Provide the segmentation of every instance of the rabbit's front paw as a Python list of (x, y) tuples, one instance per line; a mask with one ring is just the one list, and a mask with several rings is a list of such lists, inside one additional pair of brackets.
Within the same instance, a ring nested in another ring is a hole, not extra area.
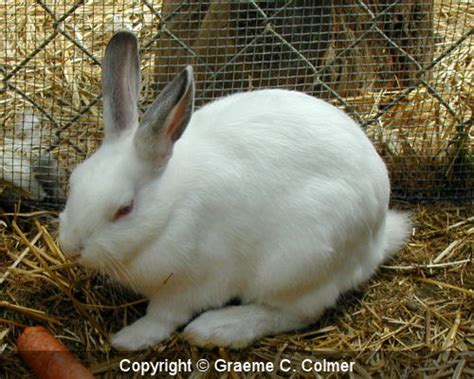
[(173, 331), (168, 328), (166, 328), (159, 324), (150, 320), (145, 316), (134, 323), (122, 329), (111, 338), (111, 343), (113, 347), (119, 350), (130, 351), (134, 351), (143, 349), (147, 347), (158, 343), (169, 337)]

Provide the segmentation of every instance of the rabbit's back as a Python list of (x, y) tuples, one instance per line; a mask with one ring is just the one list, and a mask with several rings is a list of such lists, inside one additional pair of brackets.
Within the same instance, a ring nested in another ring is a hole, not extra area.
[[(298, 92), (279, 90), (262, 90), (233, 95), (209, 104), (195, 113), (185, 134), (175, 145), (174, 159), (178, 172), (187, 171), (191, 177), (195, 173), (202, 180), (207, 177), (224, 177), (232, 182), (237, 179), (243, 191), (250, 191), (254, 188), (266, 189), (275, 195), (281, 190), (287, 195), (289, 188), (303, 186), (311, 183), (322, 190), (332, 184), (341, 188), (342, 192), (352, 191), (359, 195), (376, 197), (381, 203), (388, 200), (389, 188), (388, 175), (384, 164), (371, 143), (357, 124), (343, 112), (323, 101)], [(330, 187), (335, 202), (340, 200)]]

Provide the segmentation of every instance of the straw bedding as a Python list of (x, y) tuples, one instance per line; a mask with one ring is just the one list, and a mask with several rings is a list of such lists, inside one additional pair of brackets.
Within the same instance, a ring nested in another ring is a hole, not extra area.
[[(413, 213), (414, 225), (413, 234), (406, 247), (391, 261), (386, 263), (369, 282), (356, 291), (344, 296), (335, 308), (327, 311), (317, 323), (306, 330), (263, 339), (249, 348), (236, 352), (225, 349), (200, 350), (187, 344), (178, 334), (156, 347), (137, 353), (119, 353), (109, 346), (109, 335), (144, 314), (146, 301), (105, 278), (76, 266), (66, 260), (55, 242), (54, 235), (57, 229), (55, 214), (46, 212), (6, 214), (0, 220), (3, 237), (0, 256), (1, 314), (0, 342), (2, 378), (30, 377), (30, 373), (15, 353), (15, 340), (24, 326), (41, 324), (46, 326), (80, 357), (83, 362), (99, 377), (108, 378), (117, 377), (119, 360), (124, 357), (135, 360), (191, 359), (195, 362), (200, 358), (246, 361), (274, 361), (287, 358), (296, 365), (306, 357), (335, 359), (342, 356), (356, 361), (355, 374), (365, 378), (378, 375), (382, 372), (388, 377), (468, 377), (474, 375), (474, 316), (472, 309), (474, 294), (473, 250), (474, 242), (474, 220), (472, 207), (419, 207)], [(301, 377), (309, 374), (297, 370)], [(218, 377), (212, 373), (207, 377)]]

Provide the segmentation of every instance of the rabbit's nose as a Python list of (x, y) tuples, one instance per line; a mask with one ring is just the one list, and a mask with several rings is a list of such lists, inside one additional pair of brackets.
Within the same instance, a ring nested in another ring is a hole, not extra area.
[(64, 254), (67, 258), (71, 260), (75, 260), (79, 258), (81, 255), (81, 251), (83, 250), (78, 248), (74, 249), (70, 249), (62, 247), (61, 248)]
[(80, 258), (81, 254), (81, 252), (79, 251), (72, 251), (74, 252), (70, 252), (68, 255), (69, 260), (70, 260), (74, 261)]
[(67, 258), (71, 260), (75, 260), (79, 258), (80, 257), (83, 250), (83, 246), (80, 244), (74, 244), (59, 240), (60, 247), (62, 251)]

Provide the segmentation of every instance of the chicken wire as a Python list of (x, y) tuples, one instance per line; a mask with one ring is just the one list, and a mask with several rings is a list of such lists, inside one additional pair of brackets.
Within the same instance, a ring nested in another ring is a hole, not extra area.
[(65, 201), (68, 176), (72, 168), (97, 149), (102, 137), (100, 66), (106, 44), (115, 31), (123, 29), (133, 30), (140, 40), (143, 87), (140, 105), (142, 110), (185, 64), (192, 64), (195, 70), (198, 107), (212, 100), (235, 92), (277, 87), (298, 90), (327, 100), (345, 111), (358, 121), (372, 140), (390, 169), (393, 199), (411, 201), (450, 200), (472, 202), (474, 189), (474, 156), (472, 139), (473, 79), (473, 36), (474, 14), (470, 1), (455, 0), (235, 1), (182, 1), (176, 0), (112, 1), (4, 0), (0, 12), (0, 71), (2, 78), (0, 90), (0, 154), (2, 199), (10, 201), (18, 196), (44, 207), (59, 205)]

